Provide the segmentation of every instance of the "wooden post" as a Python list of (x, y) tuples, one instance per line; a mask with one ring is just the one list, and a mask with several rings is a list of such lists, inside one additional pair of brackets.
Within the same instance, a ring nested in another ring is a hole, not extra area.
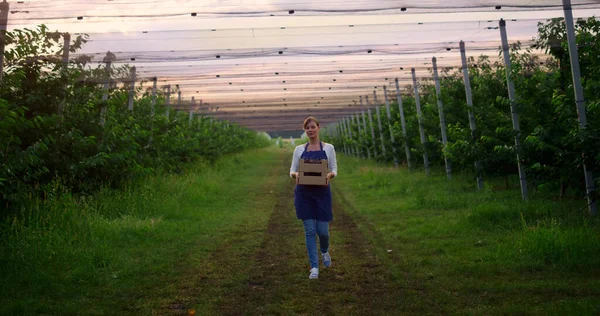
[(387, 91), (387, 88), (384, 84), (383, 88), (384, 92), (384, 97), (386, 108), (388, 124), (388, 127), (390, 135), (391, 144), (393, 155), (394, 163), (396, 168), (398, 168), (399, 164), (397, 155), (396, 150), (394, 132), (393, 134), (392, 123), (391, 125), (392, 120), (390, 108)]
[(516, 155), (521, 189), (522, 199), (527, 201), (528, 197), (528, 192), (526, 174), (520, 158), (520, 152), (521, 148), (520, 141), (521, 134), (517, 106), (516, 96), (514, 84), (512, 80), (511, 69), (512, 68), (509, 48), (506, 29), (506, 22), (501, 18), (499, 25), (501, 36), (503, 54), (505, 65), (509, 99), (511, 103), (510, 108), (513, 127), (515, 134), (515, 146), (517, 153)]
[[(578, 56), (578, 50), (576, 42), (575, 31), (573, 19), (571, 1), (569, 0), (563, 0), (563, 7), (565, 18), (570, 59), (573, 81), (573, 85), (578, 116), (581, 132), (587, 129), (587, 121), (584, 95), (581, 80), (580, 68)], [(597, 215), (597, 207), (594, 195), (595, 189), (594, 180), (592, 172), (588, 170), (587, 164), (585, 162), (585, 148), (583, 148), (584, 165), (583, 165), (585, 182), (588, 205), (588, 211), (593, 215)]]
[(70, 42), (71, 38), (70, 33), (63, 33), (63, 49), (62, 60), (63, 66), (67, 66), (69, 62), (70, 48)]
[(396, 94), (399, 109), (402, 129), (404, 141), (405, 152), (407, 164), (409, 170), (412, 170), (411, 157), (410, 148), (408, 142), (407, 130), (405, 121), (405, 117), (401, 95), (400, 89), (399, 86), (398, 78), (395, 78)]
[[(472, 97), (468, 67), (466, 55), (465, 45), (463, 41), (460, 41), (460, 48), (462, 63), (463, 77), (465, 88), (466, 95), (466, 99), (469, 110), (468, 112), (471, 131), (473, 140), (475, 141), (476, 133), (476, 127), (475, 118), (472, 110), (473, 108), (473, 104)], [(483, 183), (482, 170), (480, 162), (476, 160), (475, 165), (477, 176), (477, 185), (479, 190), (483, 189)]]
[(349, 147), (351, 155), (356, 157), (356, 153), (355, 149), (352, 145), (353, 136), (352, 131), (352, 126), (349, 117), (344, 118), (344, 119), (348, 133), (349, 137)]
[(195, 97), (192, 96), (191, 101), (189, 112), (189, 125), (191, 128), (193, 118), (195, 103)]
[(357, 142), (357, 146), (360, 158), (364, 158), (364, 155), (362, 150), (362, 146), (360, 146), (361, 142), (360, 142), (362, 135), (362, 130), (361, 128), (359, 115), (360, 114), (356, 113), (351, 117), (353, 117), (353, 121), (355, 121), (358, 129)]
[[(362, 116), (363, 125), (363, 129), (366, 135), (367, 132), (366, 121), (365, 113), (364, 109), (362, 96), (360, 96), (360, 104)], [(368, 145), (368, 141), (369, 140), (365, 139), (365, 143), (367, 144), (366, 149), (367, 147), (367, 155), (368, 159), (371, 159), (371, 153), (370, 148)]]
[(380, 132), (380, 139), (382, 151), (382, 155), (385, 160), (386, 153), (386, 149), (384, 141), (383, 132), (381, 121), (380, 108), (379, 102), (377, 100), (377, 95), (375, 90), (374, 89), (373, 93), (376, 111), (377, 118), (379, 130)]
[(446, 172), (447, 177), (450, 181), (452, 179), (452, 175), (451, 166), (450, 162), (446, 154), (447, 139), (446, 128), (446, 124), (441, 95), (441, 87), (438, 72), (437, 61), (435, 57), (433, 57), (432, 62), (434, 73), (434, 77), (436, 93), (437, 103), (438, 107), (440, 124), (442, 140)]
[(169, 85), (167, 85), (167, 90), (165, 102), (166, 112), (165, 114), (167, 119), (169, 119), (170, 113), (170, 108), (171, 90), (171, 86)]
[(424, 167), (427, 175), (430, 175), (428, 157), (426, 145), (427, 144), (424, 130), (422, 110), (421, 111), (420, 97), (417, 80), (416, 79), (415, 69), (413, 68), (411, 69), (413, 80), (413, 85), (415, 96), (416, 107), (420, 134), (420, 138), (423, 148), (423, 153)]
[(111, 69), (112, 61), (114, 58), (114, 54), (108, 52), (104, 59), (105, 64), (106, 62), (105, 81), (103, 91), (102, 102), (100, 116), (100, 125), (103, 126), (105, 125), (107, 112), (108, 100), (108, 95), (110, 84)]
[(365, 96), (365, 98), (368, 110), (369, 124), (370, 124), (372, 140), (373, 144), (374, 158), (377, 158), (378, 152), (376, 146), (375, 134), (371, 111), (369, 107), (369, 101), (368, 96)]
[[(71, 38), (69, 33), (63, 33), (63, 47), (62, 62), (63, 66), (62, 70), (64, 75), (66, 75), (68, 68), (70, 49), (70, 40)], [(65, 106), (67, 86), (66, 80), (63, 86), (63, 90), (64, 94), (60, 104), (58, 108), (58, 115), (62, 118)]]
[(135, 94), (136, 74), (136, 68), (135, 66), (130, 69), (130, 80), (131, 80), (129, 93), (128, 102), (128, 110), (133, 112)]
[(343, 130), (344, 130), (345, 138), (346, 154), (350, 156), (352, 155), (352, 149), (350, 143), (350, 133), (349, 131), (347, 122), (345, 116), (342, 120)]
[(4, 61), (5, 43), (5, 34), (7, 30), (8, 18), (9, 9), (10, 9), (9, 3), (4, 0), (0, 5), (0, 83), (2, 83), (3, 77), (3, 65)]
[(151, 102), (151, 116), (152, 118), (155, 114), (155, 110), (157, 94), (157, 77), (153, 77), (152, 79), (153, 83), (152, 97)]
[(340, 120), (338, 124), (341, 137), (341, 139), (343, 146), (343, 150), (344, 154), (348, 155), (347, 145), (346, 143), (344, 127), (343, 120)]
[(354, 124), (354, 118), (352, 114), (348, 119), (348, 122), (350, 131), (351, 139), (352, 139), (354, 144), (353, 148), (355, 157), (359, 158), (359, 152), (357, 146), (358, 141), (354, 142), (354, 134), (352, 132)]

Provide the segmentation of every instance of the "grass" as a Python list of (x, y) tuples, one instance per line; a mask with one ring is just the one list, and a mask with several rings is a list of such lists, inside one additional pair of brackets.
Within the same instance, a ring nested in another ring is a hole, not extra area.
[(183, 175), (157, 175), (118, 191), (104, 190), (93, 196), (75, 198), (57, 188), (48, 202), (33, 202), (16, 217), (3, 221), (0, 236), (0, 314), (15, 315), (43, 314), (58, 315), (183, 315), (192, 307), (197, 315), (284, 314), (412, 315), (419, 314), (600, 314), (600, 278), (596, 271), (600, 261), (600, 221), (587, 215), (583, 201), (556, 201), (537, 199), (522, 203), (518, 190), (497, 190), (504, 180), (489, 181), (483, 191), (477, 191), (472, 176), (456, 174), (451, 182), (440, 172), (429, 177), (418, 171), (413, 173), (338, 155), (339, 175), (332, 183), (334, 191), (334, 220), (330, 227), (333, 267), (322, 270), (319, 280), (307, 280), (308, 266), (301, 223), (295, 218), (293, 207), (293, 182), (286, 175), (293, 149), (288, 145), (252, 151), (224, 158), (215, 165), (195, 164)]
[(133, 183), (123, 191), (105, 190), (94, 196), (75, 198), (65, 194), (49, 202), (33, 202), (17, 216), (3, 222), (0, 247), (0, 270), (2, 274), (0, 289), (0, 314), (18, 315), (23, 314), (97, 315), (102, 314), (163, 314), (186, 308), (182, 296), (188, 296), (181, 287), (187, 277), (202, 264), (217, 247), (241, 225), (252, 225), (264, 229), (275, 200), (268, 190), (276, 185), (270, 173), (264, 170), (281, 171), (281, 151), (271, 147), (225, 158), (212, 167), (201, 162), (192, 166), (185, 175), (167, 175), (151, 177), (140, 183)]
[(555, 201), (536, 199), (526, 202), (521, 201), (518, 189), (497, 191), (491, 188), (502, 187), (502, 180), (491, 180), (483, 191), (477, 191), (472, 176), (456, 174), (451, 182), (440, 171), (429, 178), (422, 172), (408, 172), (341, 155), (339, 159), (340, 175), (336, 181), (340, 197), (363, 231), (373, 231), (371, 239), (381, 257), (386, 257), (393, 273), (401, 286), (414, 289), (406, 292), (406, 304), (429, 302), (445, 313), (490, 314), (524, 313), (529, 314), (600, 314), (600, 279), (596, 269), (600, 264), (600, 221), (587, 215), (584, 201)]
[[(278, 187), (277, 194), (278, 200), (273, 209), (266, 230), (258, 233), (254, 230), (246, 230), (225, 242), (211, 260), (200, 280), (195, 281), (199, 299), (195, 309), (198, 315), (339, 315), (343, 314), (358, 315), (397, 314), (402, 289), (395, 287), (381, 261), (375, 257), (367, 240), (339, 203), (334, 203), (335, 220), (330, 224), (331, 246), (335, 264), (328, 268), (321, 267), (321, 272), (318, 280), (308, 280), (309, 264), (307, 258), (302, 224), (295, 216), (293, 201), (294, 182), (286, 176)], [(288, 147), (284, 165), (289, 167), (292, 151)], [(257, 239), (261, 245), (255, 247)]]

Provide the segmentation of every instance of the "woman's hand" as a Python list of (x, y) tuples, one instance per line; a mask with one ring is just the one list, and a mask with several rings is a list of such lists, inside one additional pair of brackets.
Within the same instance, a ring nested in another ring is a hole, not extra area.
[(336, 175), (332, 172), (329, 172), (326, 176), (326, 185), (328, 185), (330, 181), (331, 178), (332, 180), (335, 176)]
[(292, 172), (292, 176), (295, 180), (297, 185), (299, 182), (299, 173), (297, 172)]

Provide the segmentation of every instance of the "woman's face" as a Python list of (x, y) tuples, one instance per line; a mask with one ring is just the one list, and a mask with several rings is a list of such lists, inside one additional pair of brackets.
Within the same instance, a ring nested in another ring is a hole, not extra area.
[(311, 138), (318, 136), (319, 128), (317, 125), (314, 121), (310, 121), (307, 125), (305, 129), (305, 131), (308, 137)]

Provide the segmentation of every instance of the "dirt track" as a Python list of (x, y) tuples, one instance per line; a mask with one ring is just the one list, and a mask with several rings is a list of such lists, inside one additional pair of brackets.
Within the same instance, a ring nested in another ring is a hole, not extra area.
[[(301, 223), (296, 219), (293, 204), (293, 180), (286, 185), (275, 189), (277, 201), (269, 220), (267, 228), (261, 236), (262, 240), (256, 252), (240, 260), (239, 248), (230, 246), (234, 243), (244, 242), (243, 230), (237, 240), (231, 240), (214, 258), (214, 264), (220, 271), (214, 274), (223, 279), (205, 285), (221, 287), (216, 293), (220, 297), (215, 302), (215, 311), (227, 315), (260, 314), (355, 315), (396, 314), (402, 299), (401, 290), (376, 256), (369, 243), (352, 219), (345, 211), (341, 202), (334, 196), (334, 220), (330, 226), (332, 267), (326, 269), (321, 264), (319, 280), (308, 280), (309, 266), (304, 241), (304, 232)], [(239, 284), (226, 279), (226, 275), (236, 275), (243, 276)], [(282, 169), (289, 168), (289, 159), (284, 159)]]

